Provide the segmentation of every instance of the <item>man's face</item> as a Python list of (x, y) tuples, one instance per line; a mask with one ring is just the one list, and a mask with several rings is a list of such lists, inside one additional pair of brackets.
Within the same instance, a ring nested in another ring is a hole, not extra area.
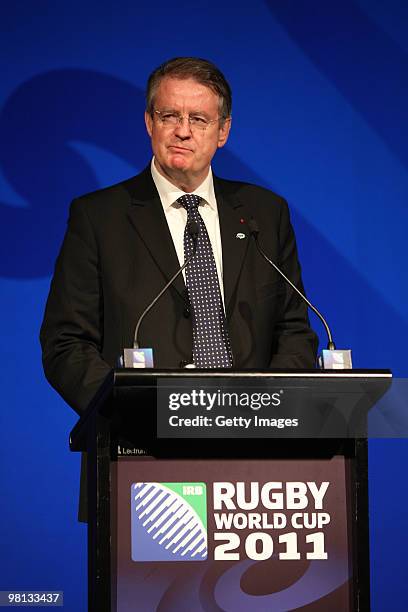
[(193, 79), (179, 79), (166, 77), (161, 81), (156, 93), (154, 109), (160, 111), (174, 111), (185, 117), (181, 123), (169, 126), (164, 124), (156, 113), (153, 118), (145, 112), (145, 119), (147, 130), (151, 138), (153, 152), (155, 156), (156, 166), (160, 173), (174, 184), (186, 191), (192, 191), (201, 184), (207, 175), (211, 161), (217, 149), (223, 146), (227, 140), (230, 127), (230, 120), (226, 121), (222, 127), (219, 120), (212, 122), (204, 132), (189, 125), (187, 115), (200, 115), (209, 120), (219, 119), (219, 97), (209, 88), (198, 83)]

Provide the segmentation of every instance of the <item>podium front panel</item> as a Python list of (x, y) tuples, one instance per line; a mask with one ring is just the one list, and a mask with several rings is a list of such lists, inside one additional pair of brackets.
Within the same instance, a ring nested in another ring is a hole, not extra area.
[(120, 456), (111, 466), (111, 540), (112, 611), (119, 612), (131, 610), (169, 612), (221, 610), (250, 612), (295, 610), (346, 612), (353, 609), (353, 584), (351, 460), (343, 456), (307, 459), (156, 459), (152, 457)]

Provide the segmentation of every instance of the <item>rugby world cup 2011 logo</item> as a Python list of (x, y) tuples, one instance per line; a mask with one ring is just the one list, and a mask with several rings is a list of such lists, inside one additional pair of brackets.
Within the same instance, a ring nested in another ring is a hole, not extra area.
[(205, 561), (207, 557), (207, 511), (206, 488), (205, 483), (194, 483), (188, 482), (176, 483), (139, 482), (131, 484), (131, 549), (133, 561)]

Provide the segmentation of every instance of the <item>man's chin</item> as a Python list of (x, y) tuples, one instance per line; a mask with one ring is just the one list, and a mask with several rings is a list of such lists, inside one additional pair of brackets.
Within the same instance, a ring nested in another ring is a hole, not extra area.
[(192, 183), (195, 183), (195, 178), (190, 165), (185, 159), (175, 156), (170, 158), (168, 157), (163, 164), (156, 164), (156, 167), (161, 174), (176, 186), (183, 189), (185, 191), (192, 191)]
[(169, 167), (174, 170), (183, 171), (181, 172), (188, 170), (189, 166), (188, 160), (186, 159), (185, 155), (181, 154), (177, 154), (172, 156), (169, 160)]

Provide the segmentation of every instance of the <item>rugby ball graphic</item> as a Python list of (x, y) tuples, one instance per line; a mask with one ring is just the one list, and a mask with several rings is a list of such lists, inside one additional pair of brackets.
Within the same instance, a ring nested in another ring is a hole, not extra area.
[(131, 490), (132, 561), (203, 561), (207, 559), (206, 497), (206, 485), (202, 483), (162, 483), (152, 482), (144, 483), (132, 483)]

